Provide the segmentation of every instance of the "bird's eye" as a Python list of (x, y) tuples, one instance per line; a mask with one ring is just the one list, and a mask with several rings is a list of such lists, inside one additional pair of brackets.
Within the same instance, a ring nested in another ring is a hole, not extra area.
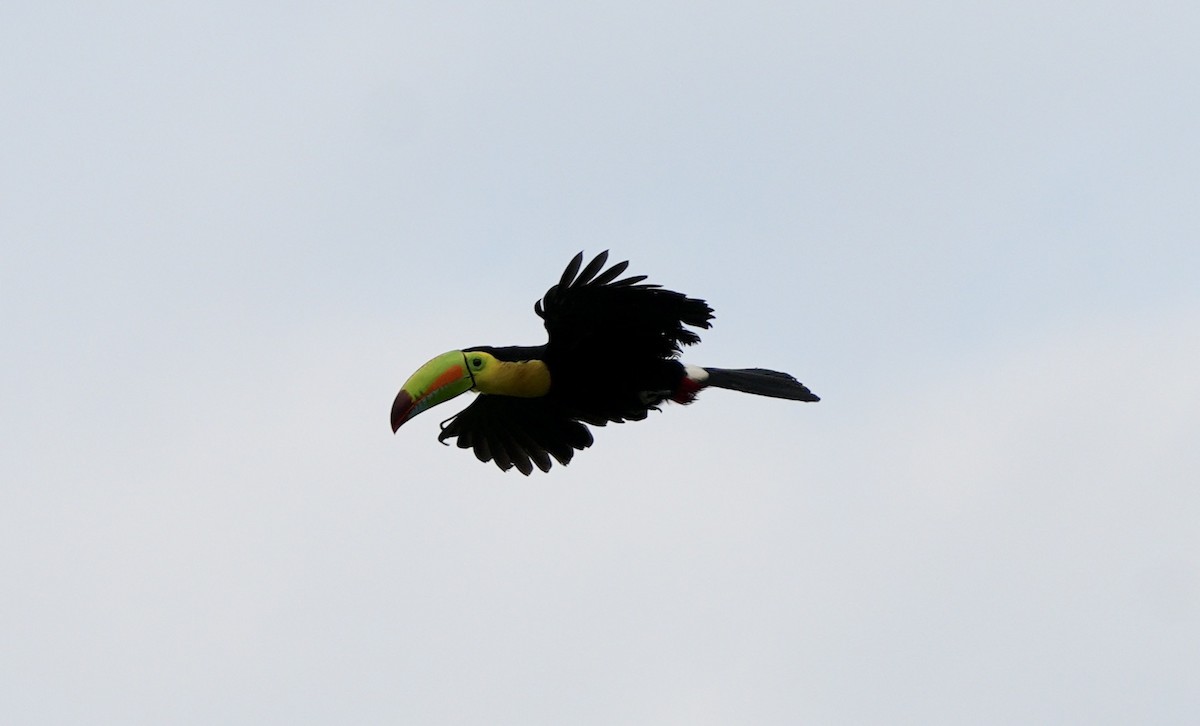
[(482, 366), (482, 359), (479, 357), (474, 357), (471, 362), (472, 366), (477, 369)]

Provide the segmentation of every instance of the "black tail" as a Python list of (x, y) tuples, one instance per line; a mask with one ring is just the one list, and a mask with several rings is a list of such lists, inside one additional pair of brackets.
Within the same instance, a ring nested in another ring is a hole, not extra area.
[(815, 402), (821, 400), (805, 386), (787, 373), (764, 369), (733, 369), (705, 368), (709, 375), (705, 383), (710, 386), (777, 398), (810, 402)]

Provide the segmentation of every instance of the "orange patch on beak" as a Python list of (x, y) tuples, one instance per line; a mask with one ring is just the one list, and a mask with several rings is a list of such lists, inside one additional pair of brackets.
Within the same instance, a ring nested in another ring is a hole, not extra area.
[(435, 379), (429, 388), (429, 393), (442, 387), (458, 380), (464, 377), (464, 371), (462, 365), (452, 366), (445, 371)]

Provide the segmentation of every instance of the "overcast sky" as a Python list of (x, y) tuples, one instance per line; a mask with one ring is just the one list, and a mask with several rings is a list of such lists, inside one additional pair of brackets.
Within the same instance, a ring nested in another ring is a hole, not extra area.
[[(1200, 724), (1200, 12), (1194, 2), (411, 3), (352, 0), (339, 3), (5, 3), (0, 10), (0, 436), (0, 721), (16, 724), (1113, 724)], [(579, 249), (631, 260), (631, 272), (711, 302), (718, 318), (688, 363), (787, 369), (824, 398), (807, 405), (715, 391), (639, 423), (604, 428), (569, 467), (525, 478), (436, 443), (437, 423), (466, 403), (457, 400), (390, 433), (389, 404), (408, 374), (437, 353), (473, 344), (538, 344), (545, 338), (531, 307)]]

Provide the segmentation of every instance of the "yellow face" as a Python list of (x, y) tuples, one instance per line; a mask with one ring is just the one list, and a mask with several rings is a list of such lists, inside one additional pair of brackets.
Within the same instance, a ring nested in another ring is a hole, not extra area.
[(549, 391), (550, 381), (549, 372), (544, 363), (537, 360), (511, 362), (498, 360), (490, 354), (480, 351), (464, 351), (465, 362), (474, 382), (474, 389), (481, 393), (519, 397), (537, 397), (545, 395)]
[(474, 389), (482, 392), (481, 383), (485, 385), (488, 380), (493, 376), (500, 362), (493, 355), (480, 351), (466, 351), (461, 354), (468, 372), (472, 380)]

